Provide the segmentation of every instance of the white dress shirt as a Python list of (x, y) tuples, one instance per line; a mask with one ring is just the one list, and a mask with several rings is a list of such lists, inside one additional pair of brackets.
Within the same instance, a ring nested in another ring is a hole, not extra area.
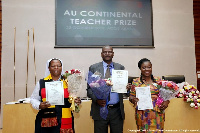
[(37, 110), (39, 110), (39, 106), (41, 101), (39, 100), (41, 100), (41, 96), (39, 96), (39, 94), (40, 86), (39, 81), (38, 81), (32, 94), (30, 98), (30, 103), (31, 103), (33, 108)]

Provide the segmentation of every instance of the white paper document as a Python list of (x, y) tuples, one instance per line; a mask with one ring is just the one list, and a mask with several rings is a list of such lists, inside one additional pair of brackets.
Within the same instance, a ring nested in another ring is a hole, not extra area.
[(64, 95), (63, 82), (61, 81), (55, 81), (53, 82), (45, 82), (46, 94), (46, 101), (50, 101), (48, 102), (52, 105), (64, 105)]
[(128, 81), (128, 71), (126, 70), (112, 70), (112, 81), (113, 85), (111, 91), (112, 92), (123, 93), (127, 93), (127, 89), (126, 88)]
[(136, 97), (140, 100), (137, 102), (138, 108), (138, 110), (140, 110), (153, 109), (153, 106), (151, 97), (150, 86), (146, 86), (148, 87), (135, 87), (136, 93)]

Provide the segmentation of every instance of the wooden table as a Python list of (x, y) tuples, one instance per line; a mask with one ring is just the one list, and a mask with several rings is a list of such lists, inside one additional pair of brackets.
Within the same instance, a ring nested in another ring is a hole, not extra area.
[[(165, 132), (174, 133), (183, 133), (186, 129), (188, 133), (192, 131), (189, 130), (195, 130), (197, 131), (192, 133), (200, 132), (200, 109), (195, 109), (190, 107), (188, 103), (184, 102), (183, 99), (179, 98), (180, 99), (172, 99), (169, 106), (166, 110)], [(37, 113), (37, 111), (32, 108), (30, 104), (14, 104), (12, 105), (4, 105), (3, 108), (3, 133), (34, 133), (34, 127), (35, 117)], [(83, 101), (81, 106), (81, 110), (78, 114), (76, 113), (74, 114), (75, 122), (75, 127), (76, 133), (93, 133), (94, 131), (94, 124), (92, 119), (90, 116), (91, 101)], [(129, 101), (125, 99), (124, 101), (125, 111), (124, 132), (124, 133), (135, 132), (136, 130), (136, 126), (134, 117), (134, 113), (135, 113), (134, 109)]]

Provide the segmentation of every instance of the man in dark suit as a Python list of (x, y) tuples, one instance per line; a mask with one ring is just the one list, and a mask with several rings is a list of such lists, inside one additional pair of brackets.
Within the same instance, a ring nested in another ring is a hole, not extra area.
[[(91, 110), (90, 114), (92, 117), (94, 121), (94, 133), (107, 133), (108, 131), (108, 125), (110, 125), (110, 132), (113, 133), (123, 133), (123, 123), (125, 116), (124, 112), (123, 95), (122, 93), (116, 93), (110, 92), (109, 100), (103, 100), (97, 99), (95, 95), (93, 93), (90, 87), (88, 85), (87, 92), (87, 96), (91, 98), (92, 100)], [(104, 78), (105, 78), (107, 74), (106, 70), (108, 69), (109, 66), (110, 73), (112, 76), (112, 69), (118, 70), (122, 70), (126, 69), (120, 64), (112, 62), (112, 59), (114, 55), (113, 48), (110, 46), (104, 46), (102, 49), (101, 56), (103, 60), (103, 61), (92, 65), (89, 67), (89, 71), (90, 71), (93, 73), (97, 72), (101, 73)], [(106, 120), (100, 117), (100, 107), (102, 107), (106, 106), (106, 102), (107, 102), (108, 114)]]

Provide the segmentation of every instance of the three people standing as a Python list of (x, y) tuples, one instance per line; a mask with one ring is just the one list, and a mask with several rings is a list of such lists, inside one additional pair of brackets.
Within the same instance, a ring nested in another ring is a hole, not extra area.
[[(62, 61), (58, 59), (51, 59), (47, 61), (47, 70), (45, 78), (40, 80), (37, 84), (31, 96), (31, 103), (34, 108), (39, 110), (37, 117), (36, 115), (35, 132), (38, 133), (74, 133), (74, 127), (73, 114), (69, 108), (72, 105), (68, 101), (69, 94), (67, 90), (67, 85), (62, 78)], [(136, 105), (135, 111), (135, 116), (138, 132), (150, 133), (156, 133), (163, 132), (164, 126), (165, 115), (164, 110), (168, 107), (169, 101), (164, 101), (160, 107), (156, 106), (156, 102), (158, 95), (159, 91), (154, 84), (161, 80), (160, 78), (152, 75), (152, 66), (151, 61), (145, 58), (138, 61), (138, 66), (141, 71), (141, 76), (138, 78), (133, 80), (132, 84), (127, 86), (128, 91), (130, 91), (129, 101), (135, 106), (139, 100), (136, 95), (135, 87), (141, 87), (150, 86), (153, 109), (139, 110)], [(88, 84), (87, 91), (87, 96), (92, 99), (91, 110), (90, 114), (94, 122), (94, 133), (108, 133), (108, 126), (110, 126), (110, 133), (123, 133), (123, 124), (125, 117), (124, 110), (123, 97), (123, 93), (118, 93), (110, 92), (109, 97), (107, 100), (98, 99), (93, 93), (93, 91)], [(101, 73), (104, 78), (109, 78), (112, 74), (112, 69), (119, 70), (123, 70), (126, 68), (124, 66), (118, 63), (113, 62), (114, 52), (112, 46), (104, 46), (102, 49), (101, 56), (103, 61), (92, 65), (89, 67), (89, 71), (93, 73), (97, 72)], [(67, 91), (64, 91), (65, 98), (65, 105), (60, 105), (52, 106), (46, 101), (45, 86), (45, 82), (53, 82), (56, 81), (63, 81), (63, 87)], [(103, 119), (100, 115), (100, 108), (106, 106), (108, 110), (108, 114), (106, 119)], [(80, 99), (76, 99), (75, 103), (79, 104), (81, 103)]]

